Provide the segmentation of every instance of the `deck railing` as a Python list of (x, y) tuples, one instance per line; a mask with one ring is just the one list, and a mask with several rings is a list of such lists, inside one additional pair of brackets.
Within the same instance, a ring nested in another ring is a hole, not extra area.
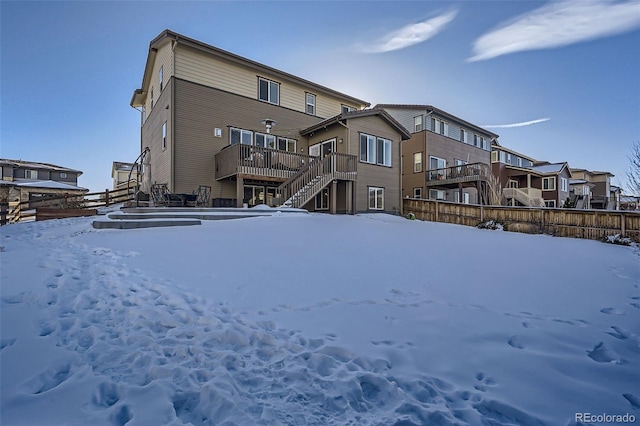
[(312, 157), (306, 155), (268, 148), (250, 145), (239, 144), (235, 144), (226, 147), (215, 156), (215, 175), (216, 179), (223, 179), (238, 174), (287, 179), (293, 176), (302, 168), (309, 164)]
[(489, 179), (491, 172), (489, 165), (482, 163), (474, 163), (470, 164), (459, 165), (450, 167), (427, 170), (426, 177), (426, 182), (427, 186), (434, 186), (459, 183), (476, 181), (481, 180), (485, 181)]
[(503, 188), (503, 196), (507, 199), (513, 199), (517, 201), (526, 206), (545, 207), (544, 200), (542, 197), (542, 191), (537, 188)]

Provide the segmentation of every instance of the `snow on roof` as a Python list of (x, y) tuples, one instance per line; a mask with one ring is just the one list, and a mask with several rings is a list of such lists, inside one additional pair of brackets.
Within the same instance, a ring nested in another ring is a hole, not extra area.
[(529, 169), (534, 170), (541, 173), (559, 173), (565, 165), (565, 163), (557, 163), (553, 164), (548, 164), (536, 166), (529, 167)]
[(56, 189), (75, 190), (84, 191), (88, 191), (88, 189), (72, 185), (67, 184), (62, 182), (47, 180), (48, 181), (16, 182), (11, 183), (16, 186), (27, 187), (41, 188)]

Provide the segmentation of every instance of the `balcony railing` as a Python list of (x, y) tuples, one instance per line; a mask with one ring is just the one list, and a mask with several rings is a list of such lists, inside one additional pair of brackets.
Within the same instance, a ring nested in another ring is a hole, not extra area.
[(292, 177), (302, 168), (309, 163), (312, 157), (305, 155), (273, 149), (250, 145), (239, 144), (235, 144), (226, 147), (215, 155), (215, 175), (216, 179), (223, 179), (235, 175), (240, 174), (281, 179), (286, 180)]
[(545, 207), (544, 200), (542, 197), (542, 191), (537, 188), (512, 188), (508, 187), (503, 189), (503, 195), (507, 200), (512, 199), (517, 201), (526, 206)]
[(482, 163), (474, 163), (443, 168), (427, 170), (426, 177), (426, 186), (437, 186), (457, 184), (467, 182), (472, 182), (480, 180), (487, 181), (491, 173), (489, 165)]

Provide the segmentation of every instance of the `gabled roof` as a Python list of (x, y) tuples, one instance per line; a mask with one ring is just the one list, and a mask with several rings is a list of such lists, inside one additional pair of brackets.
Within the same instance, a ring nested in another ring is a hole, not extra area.
[(411, 138), (411, 133), (387, 112), (383, 109), (380, 109), (376, 107), (376, 108), (347, 112), (335, 116), (322, 121), (301, 131), (301, 135), (307, 135), (319, 130), (328, 128), (340, 122), (346, 121), (350, 119), (356, 119), (371, 116), (378, 116), (393, 128), (397, 130), (401, 135), (402, 140), (407, 140)]
[(54, 171), (63, 172), (69, 172), (76, 173), (81, 176), (82, 171), (77, 170), (64, 167), (48, 163), (35, 162), (29, 161), (18, 160), (4, 159), (0, 159), (0, 166), (8, 166), (16, 168), (26, 168), (33, 169)]
[(437, 115), (459, 123), (476, 131), (488, 135), (494, 139), (496, 139), (500, 136), (479, 126), (462, 119), (445, 111), (430, 105), (404, 104), (378, 104), (373, 108), (385, 108), (426, 110), (433, 112)]
[(150, 42), (148, 56), (143, 77), (141, 89), (135, 90), (131, 100), (131, 106), (141, 106), (142, 95), (146, 94), (152, 78), (153, 66), (158, 48), (170, 41), (188, 46), (210, 55), (216, 56), (241, 65), (247, 68), (251, 68), (262, 73), (266, 71), (282, 79), (306, 86), (315, 91), (324, 93), (344, 99), (348, 103), (352, 103), (359, 107), (363, 105), (366, 107), (370, 106), (370, 103), (296, 76), (224, 50), (174, 32), (170, 30), (166, 29)]
[(535, 165), (527, 168), (533, 170), (541, 174), (561, 174), (562, 170), (566, 168), (569, 174), (569, 178), (573, 176), (567, 162), (561, 163), (551, 163)]

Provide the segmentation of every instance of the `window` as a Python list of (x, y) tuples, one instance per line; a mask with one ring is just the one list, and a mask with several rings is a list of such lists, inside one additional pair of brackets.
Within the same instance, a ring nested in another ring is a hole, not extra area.
[(253, 133), (250, 131), (234, 128), (230, 128), (230, 144), (235, 144), (239, 143), (248, 145), (252, 144), (253, 137)]
[(460, 140), (465, 143), (468, 144), (469, 142), (469, 134), (467, 130), (461, 129), (460, 132), (461, 136)]
[[(462, 199), (462, 203), (466, 204), (470, 204), (470, 194), (467, 192), (463, 192)], [(455, 201), (456, 203), (460, 203), (460, 193), (459, 191), (455, 191), (454, 193)]]
[(316, 97), (315, 95), (310, 93), (306, 93), (306, 113), (311, 115), (315, 115), (316, 113)]
[(422, 172), (423, 169), (422, 164), (423, 160), (422, 159), (422, 152), (418, 152), (413, 154), (414, 166), (414, 173)]
[(391, 167), (391, 150), (392, 144), (390, 140), (382, 138), (377, 138), (377, 164), (389, 167)]
[(329, 208), (329, 188), (327, 187), (328, 188), (324, 188), (316, 195), (315, 200), (315, 206), (316, 210), (328, 210)]
[(543, 178), (542, 183), (542, 189), (543, 191), (548, 190), (555, 190), (555, 177), (546, 177), (548, 178)]
[(159, 79), (159, 86), (161, 93), (163, 89), (163, 66), (161, 66), (159, 70), (159, 75), (158, 73)]
[(422, 115), (414, 117), (414, 132), (419, 132), (423, 130), (423, 123), (422, 119), (423, 119)]
[(346, 105), (342, 105), (341, 108), (342, 108), (341, 110), (343, 114), (346, 113), (356, 111), (356, 108)]
[(62, 179), (66, 179), (68, 175), (66, 174), (68, 173), (61, 172), (60, 174), (60, 178)]
[(432, 118), (432, 131), (436, 133), (441, 134), (445, 136), (448, 136), (448, 123), (440, 119), (436, 118)]
[(277, 140), (277, 149), (290, 152), (296, 152), (296, 140), (282, 137), (278, 137)]
[(422, 188), (420, 187), (415, 187), (417, 188), (413, 188), (413, 197), (416, 198), (422, 198)]
[(37, 170), (26, 170), (25, 173), (25, 178), (28, 179), (38, 179), (38, 174)]
[(374, 187), (368, 187), (369, 197), (369, 209), (374, 210), (384, 210), (384, 188)]
[(474, 134), (474, 146), (486, 150), (488, 150), (488, 144), (486, 139), (476, 134)]
[(522, 167), (522, 158), (518, 157), (517, 158), (517, 165), (518, 167)]
[(153, 108), (154, 102), (154, 89), (152, 85), (150, 93), (150, 107)]
[(437, 157), (431, 156), (429, 158), (429, 169), (431, 170), (429, 180), (440, 180), (444, 179), (445, 173), (446, 164), (446, 160)]
[(491, 152), (491, 161), (494, 162), (498, 162), (499, 154), (499, 152), (498, 151), (495, 151)]
[(280, 84), (263, 78), (259, 78), (259, 99), (263, 101), (271, 103), (279, 106), (279, 92)]
[(430, 190), (429, 193), (429, 198), (435, 200), (445, 200), (445, 191), (441, 190)]
[(498, 160), (502, 163), (506, 163), (506, 153), (504, 151), (500, 151), (500, 153), (499, 157), (501, 158)]
[(162, 125), (162, 149), (163, 151), (166, 150), (167, 146), (167, 123), (165, 120)]
[(360, 161), (363, 162), (387, 166), (391, 166), (391, 155), (392, 144), (391, 140), (380, 138), (374, 136), (360, 133)]
[(545, 203), (545, 207), (552, 207), (552, 208), (556, 207), (556, 201), (554, 200), (545, 200), (544, 203)]
[(519, 186), (519, 182), (515, 180), (509, 180), (508, 183), (508, 188), (518, 188)]
[(561, 182), (561, 191), (563, 191), (567, 192), (568, 190), (568, 179), (563, 177), (560, 178)]
[(269, 148), (275, 148), (276, 144), (276, 137), (273, 135), (269, 134), (255, 133), (255, 145), (260, 147)]

